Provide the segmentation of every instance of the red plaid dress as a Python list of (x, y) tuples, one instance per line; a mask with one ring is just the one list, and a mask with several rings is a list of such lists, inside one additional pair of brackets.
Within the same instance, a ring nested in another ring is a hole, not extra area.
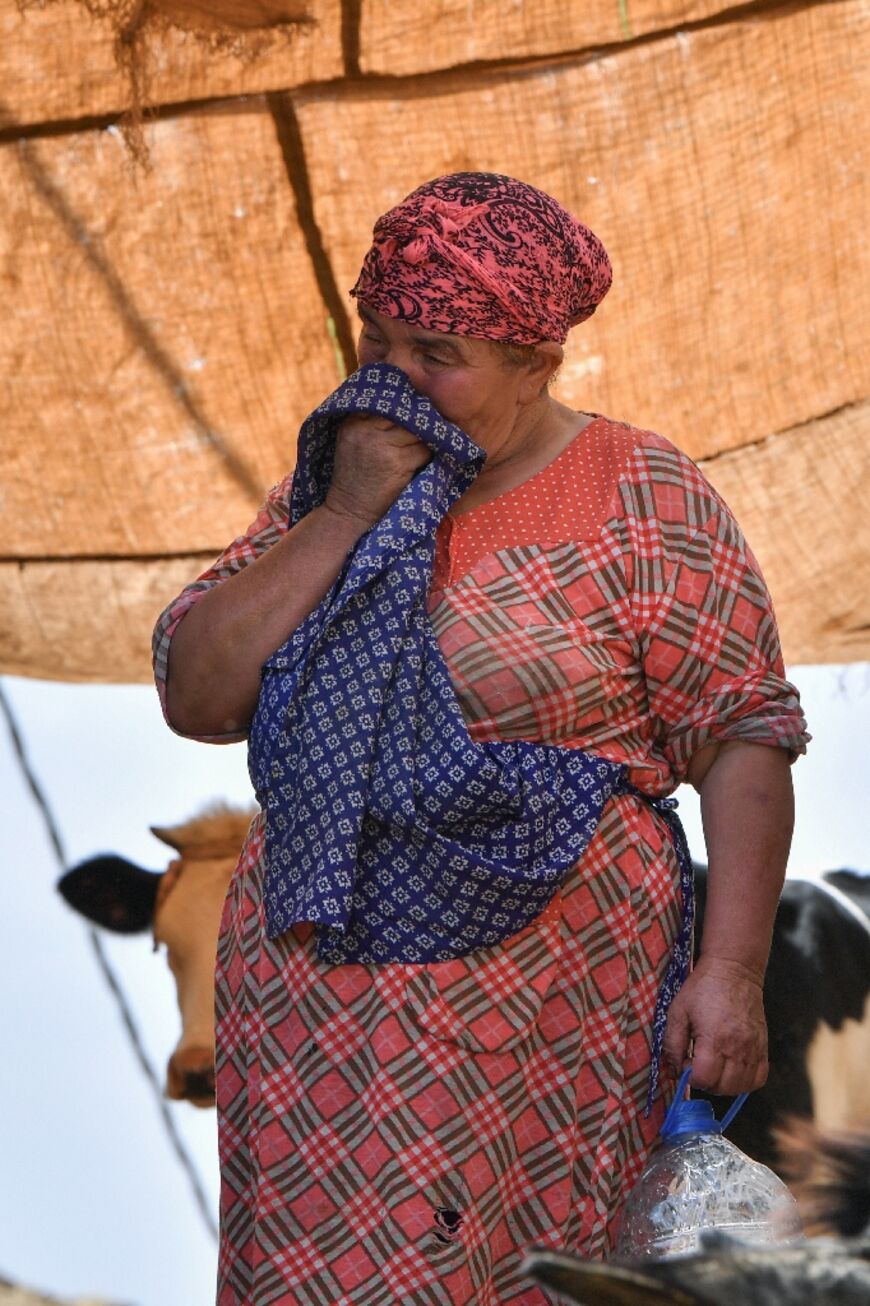
[[(543, 916), (508, 942), (454, 961), (425, 965), (326, 965), (316, 959), (312, 927), (300, 925), (273, 941), (262, 930), (262, 818), (254, 822), (225, 904), (217, 963), (217, 1075), (222, 1187), (219, 1306), (386, 1306), (403, 1301), (418, 1306), (543, 1306), (545, 1296), (521, 1277), (521, 1253), (533, 1244), (603, 1256), (611, 1245), (622, 1199), (643, 1166), (661, 1120), (661, 1098), (645, 1119), (652, 1014), (681, 911), (674, 848), (660, 818), (634, 796), (612, 798), (587, 851)], [(712, 739), (740, 738), (802, 752), (807, 738), (797, 695), (786, 681), (765, 583), (731, 516), (693, 464), (662, 438), (598, 416), (545, 470), (494, 501), (442, 522), (429, 611), (471, 731), (476, 739), (519, 738), (588, 749), (630, 766), (630, 781), (650, 795), (666, 795), (682, 780), (693, 752)], [(252, 528), (166, 610), (155, 636), (157, 683), (164, 685), (171, 632), (198, 596), (251, 561), (286, 531), (289, 478), (275, 489)]]

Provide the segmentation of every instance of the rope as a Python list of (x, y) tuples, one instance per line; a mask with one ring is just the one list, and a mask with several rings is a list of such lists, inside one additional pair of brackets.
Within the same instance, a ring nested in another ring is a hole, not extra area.
[[(94, 927), (86, 926), (87, 935), (103, 981), (112, 994), (137, 1062), (153, 1093), (158, 1112), (172, 1150), (190, 1185), (197, 1208), (212, 1238), (217, 1241), (218, 1229), (200, 1178), (179, 1134), (156, 1073), (146, 1053), (127, 997), (107, 955), (102, 940)], [(5, 718), (20, 771), (42, 818), (60, 869), (66, 868), (67, 859), (57, 824), (46, 797), (29, 761), (21, 732), (3, 686), (0, 681), (0, 707)]]

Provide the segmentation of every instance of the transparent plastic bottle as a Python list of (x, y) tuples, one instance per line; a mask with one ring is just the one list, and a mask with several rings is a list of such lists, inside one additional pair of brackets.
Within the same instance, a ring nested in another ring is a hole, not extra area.
[(792, 1241), (802, 1234), (797, 1204), (785, 1184), (769, 1168), (752, 1160), (722, 1135), (747, 1096), (737, 1098), (721, 1122), (716, 1120), (711, 1104), (705, 1100), (685, 1100), (682, 1096), (691, 1073), (691, 1066), (683, 1074), (661, 1131), (664, 1143), (651, 1160), (625, 1202), (615, 1255), (627, 1259), (648, 1258), (655, 1259), (688, 1254), (700, 1249), (702, 1231), (715, 1230), (750, 1244), (766, 1244)]

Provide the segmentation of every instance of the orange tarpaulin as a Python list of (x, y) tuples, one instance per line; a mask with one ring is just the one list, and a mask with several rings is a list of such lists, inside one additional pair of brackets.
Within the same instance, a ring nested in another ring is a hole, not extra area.
[(706, 0), (636, 0), (523, 4), (454, 0), (420, 6), (374, 1), (211, 5), (204, 25), (194, 4), (145, 6), (155, 19), (139, 30), (147, 166), (135, 162), (121, 132), (133, 82), (117, 47), (118, 11), (100, 19), (75, 0), (34, 8), (0, 0), (0, 173), (4, 326), (0, 341), (3, 404), (3, 606), (0, 671), (75, 680), (147, 680), (149, 631), (160, 607), (252, 518), (259, 496), (292, 465), (299, 421), (335, 384), (353, 354), (352, 285), (376, 214), (430, 175), (467, 166), (513, 173), (550, 191), (601, 234), (615, 262), (614, 288), (597, 316), (573, 333), (558, 387), (566, 402), (659, 429), (700, 461), (740, 518), (772, 587), (790, 662), (870, 658), (867, 525), (868, 429), (863, 138), (867, 12), (859, 0), (729, 7)]

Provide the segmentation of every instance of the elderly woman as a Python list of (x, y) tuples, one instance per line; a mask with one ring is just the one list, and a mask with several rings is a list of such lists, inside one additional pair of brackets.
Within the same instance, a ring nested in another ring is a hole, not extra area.
[[(523, 1250), (535, 1244), (606, 1255), (624, 1197), (642, 1167), (660, 1124), (663, 1093), (691, 1052), (696, 1084), (727, 1095), (762, 1085), (767, 1072), (762, 982), (793, 822), (789, 765), (808, 739), (796, 693), (786, 680), (765, 584), (731, 514), (689, 459), (658, 435), (560, 404), (548, 391), (569, 328), (591, 315), (611, 283), (601, 242), (548, 195), (509, 177), (467, 172), (430, 181), (379, 220), (357, 284), (360, 369), (302, 427), (297, 470), (274, 489), (254, 524), (165, 611), (155, 634), (156, 671), (168, 721), (178, 732), (218, 742), (248, 736), (252, 778), (261, 804), (225, 903), (217, 965), (217, 1071), (222, 1191), (219, 1303), (543, 1303), (519, 1271)], [(688, 977), (692, 879), (667, 795), (686, 779), (700, 792), (711, 873), (703, 955)]]

